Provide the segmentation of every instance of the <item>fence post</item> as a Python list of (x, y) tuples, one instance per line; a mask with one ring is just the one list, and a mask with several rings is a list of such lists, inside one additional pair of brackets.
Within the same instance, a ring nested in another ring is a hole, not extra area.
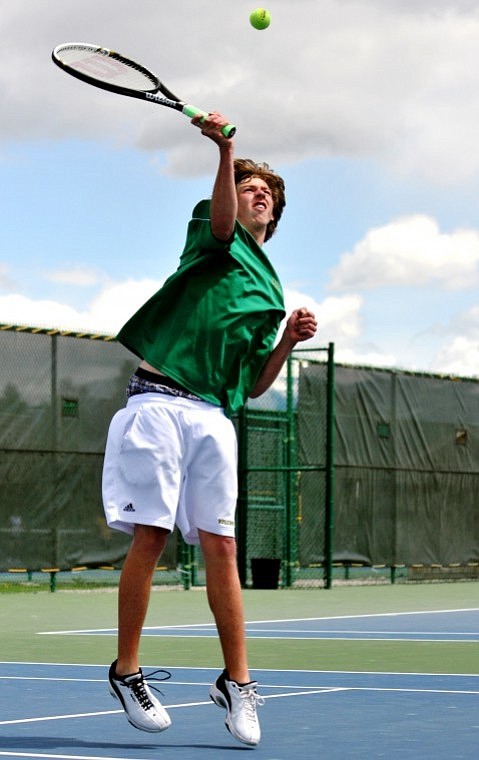
[(325, 588), (330, 589), (332, 585), (333, 543), (334, 513), (334, 427), (335, 423), (334, 410), (334, 398), (335, 394), (334, 385), (334, 343), (329, 343), (328, 348), (327, 391), (327, 419), (326, 442), (326, 494), (325, 517)]
[(180, 562), (181, 566), (182, 583), (185, 591), (190, 589), (192, 584), (191, 567), (191, 551), (192, 547), (185, 542), (183, 538), (179, 535), (180, 547), (180, 554), (181, 558)]
[(293, 532), (295, 528), (294, 499), (295, 492), (294, 485), (294, 474), (291, 468), (293, 464), (295, 445), (294, 414), (293, 373), (293, 359), (291, 355), (287, 358), (287, 387), (286, 391), (287, 395), (287, 415), (286, 430), (285, 453), (286, 464), (285, 483), (285, 524), (283, 574), (283, 585), (287, 587), (291, 586), (293, 582), (293, 572), (295, 547), (293, 541)]

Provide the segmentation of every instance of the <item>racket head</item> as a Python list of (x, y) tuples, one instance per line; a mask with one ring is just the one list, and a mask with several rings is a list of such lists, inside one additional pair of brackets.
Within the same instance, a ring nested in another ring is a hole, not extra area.
[(158, 77), (143, 66), (115, 51), (102, 47), (86, 43), (73, 42), (60, 44), (52, 52), (52, 61), (67, 73), (87, 83), (116, 93), (144, 98), (146, 93), (155, 94), (160, 92), (169, 99), (180, 102), (178, 98), (162, 84)]

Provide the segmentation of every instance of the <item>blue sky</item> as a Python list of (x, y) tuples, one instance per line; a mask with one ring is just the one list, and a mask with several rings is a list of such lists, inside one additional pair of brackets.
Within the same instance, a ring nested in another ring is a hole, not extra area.
[(479, 143), (476, 136), (479, 112), (479, 8), (469, 0), (389, 0), (270, 0), (271, 28), (260, 33), (248, 25), (250, 5), (242, 0), (179, 0), (167, 13), (157, 0), (84, 0), (81, 4), (51, 0), (3, 0), (0, 15), (0, 93), (3, 101), (0, 128), (0, 321), (113, 333), (177, 265), (190, 212), (197, 199), (210, 195), (216, 164), (216, 148), (178, 113), (94, 89), (63, 74), (49, 61), (52, 48), (61, 42), (77, 40), (101, 44), (135, 57), (160, 75), (172, 89), (202, 108), (219, 108), (237, 124), (236, 154), (269, 162), (286, 180), (287, 205), (277, 233), (265, 247), (284, 284), (288, 310), (307, 303), (317, 312), (320, 328), (313, 345), (335, 341), (338, 361), (479, 376)]

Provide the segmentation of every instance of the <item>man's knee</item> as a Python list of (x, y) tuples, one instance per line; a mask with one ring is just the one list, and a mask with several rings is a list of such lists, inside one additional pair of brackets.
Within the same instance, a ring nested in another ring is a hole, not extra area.
[(134, 535), (132, 546), (135, 550), (139, 550), (146, 555), (158, 557), (165, 547), (169, 533), (168, 530), (154, 526), (136, 525)]
[(200, 540), (205, 560), (207, 556), (216, 557), (220, 557), (225, 560), (230, 559), (235, 560), (237, 547), (235, 537), (226, 536), (210, 533), (203, 531), (199, 531), (200, 535)]

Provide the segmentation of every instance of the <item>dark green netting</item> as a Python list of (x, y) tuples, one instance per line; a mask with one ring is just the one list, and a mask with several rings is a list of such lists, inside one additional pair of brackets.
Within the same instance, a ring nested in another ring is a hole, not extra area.
[[(393, 371), (337, 366), (335, 372), (335, 456), (334, 559), (338, 561), (394, 565), (438, 565), (465, 564), (479, 561), (479, 382)], [(317, 366), (304, 367), (299, 399), (300, 447), (304, 458), (321, 456), (321, 444), (314, 438), (315, 419), (321, 419), (326, 391), (324, 374)], [(302, 494), (303, 515), (313, 523), (318, 512), (317, 498), (305, 484)], [(318, 559), (312, 551), (309, 560)]]
[(107, 429), (112, 415), (124, 403), (126, 382), (136, 363), (119, 344), (104, 339), (83, 339), (53, 332), (40, 334), (15, 330), (2, 330), (0, 337), (2, 360), (0, 381), (0, 569), (57, 567), (66, 569), (76, 565), (94, 566), (119, 562), (125, 553), (130, 538), (106, 528), (101, 501), (101, 474)]

